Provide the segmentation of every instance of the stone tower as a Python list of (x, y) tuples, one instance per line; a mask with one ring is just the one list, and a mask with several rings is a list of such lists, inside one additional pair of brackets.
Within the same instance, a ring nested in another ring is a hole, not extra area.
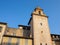
[(32, 34), (31, 32), (33, 39), (33, 45), (52, 45), (52, 40), (51, 39), (49, 27), (48, 22), (48, 16), (47, 16), (44, 14), (42, 9), (38, 7), (36, 8), (35, 8), (34, 12), (32, 14), (31, 18), (29, 22), (30, 27), (31, 25), (31, 30)]

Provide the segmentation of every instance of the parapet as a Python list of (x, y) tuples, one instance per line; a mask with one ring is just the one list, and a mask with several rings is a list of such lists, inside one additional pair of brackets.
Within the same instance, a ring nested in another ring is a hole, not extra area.
[(0, 24), (6, 25), (8, 24), (4, 22), (0, 22)]

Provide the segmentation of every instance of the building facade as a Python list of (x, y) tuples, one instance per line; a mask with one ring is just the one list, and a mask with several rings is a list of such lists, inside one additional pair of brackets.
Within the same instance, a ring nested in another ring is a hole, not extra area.
[(60, 35), (54, 34), (50, 34), (50, 31), (48, 23), (48, 16), (46, 16), (41, 8), (37, 7), (36, 9), (35, 7), (33, 14), (32, 12), (31, 17), (28, 23), (28, 26), (22, 25), (18, 25), (18, 28), (12, 28), (8, 27), (7, 23), (1, 22), (0, 23), (0, 45), (60, 45)]

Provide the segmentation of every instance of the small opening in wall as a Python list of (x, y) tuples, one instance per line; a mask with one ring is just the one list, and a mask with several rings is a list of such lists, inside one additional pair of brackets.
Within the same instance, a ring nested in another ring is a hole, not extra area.
[(9, 32), (9, 30), (6, 31)]
[(39, 44), (42, 45), (42, 43)]
[(47, 45), (47, 44), (48, 43), (44, 44)]
[(40, 32), (43, 33), (43, 31)]
[(39, 24), (42, 26), (42, 23)]
[(41, 14), (40, 10), (39, 12), (39, 16)]

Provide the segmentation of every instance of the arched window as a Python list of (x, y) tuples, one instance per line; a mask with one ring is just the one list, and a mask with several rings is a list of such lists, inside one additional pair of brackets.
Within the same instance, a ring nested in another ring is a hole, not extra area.
[(42, 45), (42, 43), (39, 44)]
[(48, 43), (44, 44), (47, 45), (47, 44)]
[(42, 26), (42, 23), (39, 24)]
[(41, 15), (41, 11), (39, 11), (39, 15)]
[(2, 28), (0, 25), (0, 31), (1, 33)]
[(57, 39), (60, 37), (56, 36)]
[(54, 34), (52, 37), (53, 38), (55, 38)]

